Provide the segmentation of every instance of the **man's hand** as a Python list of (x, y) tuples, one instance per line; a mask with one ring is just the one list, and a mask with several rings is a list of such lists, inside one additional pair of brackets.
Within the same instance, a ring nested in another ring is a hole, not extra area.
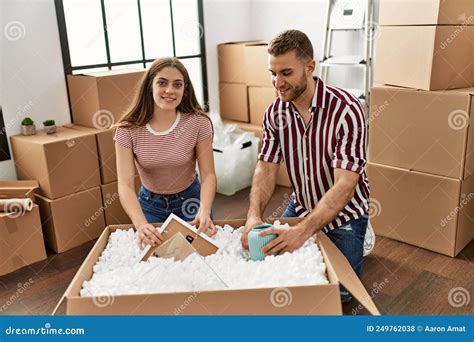
[(295, 250), (299, 248), (310, 238), (312, 234), (306, 230), (303, 226), (299, 225), (294, 226), (273, 228), (267, 229), (260, 233), (259, 236), (264, 236), (272, 234), (276, 234), (278, 236), (273, 240), (271, 241), (262, 248), (262, 252), (266, 255), (282, 254), (286, 252), (290, 252)]
[(241, 242), (244, 249), (248, 249), (248, 235), (252, 228), (258, 225), (259, 225), (263, 224), (263, 220), (261, 218), (257, 217), (248, 217), (241, 238)]

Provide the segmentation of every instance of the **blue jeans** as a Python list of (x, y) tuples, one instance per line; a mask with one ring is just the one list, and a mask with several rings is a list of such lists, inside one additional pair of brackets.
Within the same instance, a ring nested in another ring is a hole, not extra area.
[(163, 223), (168, 217), (172, 213), (186, 221), (192, 221), (198, 212), (200, 205), (200, 191), (201, 187), (197, 176), (193, 183), (186, 189), (178, 193), (165, 195), (154, 193), (141, 186), (138, 193), (138, 199), (142, 210), (146, 218), (149, 223)]
[[(362, 217), (352, 220), (337, 228), (329, 231), (327, 235), (343, 254), (346, 257), (356, 274), (360, 277), (362, 273), (363, 256), (364, 244), (364, 240), (368, 224), (368, 215), (366, 212)], [(296, 214), (293, 199), (281, 217), (296, 217)], [(343, 303), (351, 300), (351, 296), (347, 290), (341, 285), (341, 298)]]

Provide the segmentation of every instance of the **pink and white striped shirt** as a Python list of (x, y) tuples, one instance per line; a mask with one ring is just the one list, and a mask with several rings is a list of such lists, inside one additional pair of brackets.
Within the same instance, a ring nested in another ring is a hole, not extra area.
[(135, 163), (143, 186), (151, 192), (162, 194), (173, 194), (183, 191), (192, 184), (196, 176), (196, 145), (205, 139), (213, 136), (212, 124), (209, 118), (199, 114), (184, 114), (178, 112), (175, 122), (169, 129), (163, 132), (156, 132), (149, 124), (135, 128), (118, 127), (115, 133), (114, 139), (119, 145), (133, 150)]
[(285, 162), (294, 191), (293, 195), (296, 213), (300, 218), (308, 215), (316, 206), (323, 196), (334, 184), (334, 169), (338, 168), (350, 170), (360, 174), (359, 181), (353, 197), (333, 221), (325, 227), (325, 231), (339, 227), (351, 220), (359, 218), (368, 211), (369, 201), (369, 186), (365, 171), (365, 166), (367, 161), (366, 152), (367, 133), (365, 116), (363, 107), (356, 97), (342, 89), (325, 85), (320, 79), (315, 77), (316, 86), (311, 107), (312, 116), (306, 128), (303, 118), (299, 115), (295, 106), (290, 102), (283, 102), (278, 98), (269, 106), (264, 115), (263, 126), (264, 133), (262, 147), (258, 158), (262, 161), (276, 163)]

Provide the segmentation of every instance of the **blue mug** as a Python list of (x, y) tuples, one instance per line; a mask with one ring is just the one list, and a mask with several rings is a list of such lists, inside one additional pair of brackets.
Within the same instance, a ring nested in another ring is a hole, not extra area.
[(273, 227), (271, 224), (263, 224), (254, 227), (248, 234), (248, 242), (250, 255), (250, 259), (254, 261), (260, 261), (265, 259), (265, 254), (261, 250), (265, 245), (277, 237), (276, 233), (264, 236), (258, 236), (263, 231)]

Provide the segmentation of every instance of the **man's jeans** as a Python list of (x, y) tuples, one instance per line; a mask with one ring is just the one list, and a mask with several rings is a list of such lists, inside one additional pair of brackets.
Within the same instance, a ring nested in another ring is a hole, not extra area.
[[(360, 277), (362, 272), (364, 244), (364, 240), (368, 224), (368, 215), (366, 212), (362, 217), (352, 220), (341, 226), (328, 232), (327, 235), (331, 240), (335, 244), (348, 260), (356, 274)], [(283, 214), (282, 217), (297, 217), (293, 200), (292, 200)], [(341, 299), (343, 303), (351, 300), (351, 296), (347, 290), (341, 285)]]

